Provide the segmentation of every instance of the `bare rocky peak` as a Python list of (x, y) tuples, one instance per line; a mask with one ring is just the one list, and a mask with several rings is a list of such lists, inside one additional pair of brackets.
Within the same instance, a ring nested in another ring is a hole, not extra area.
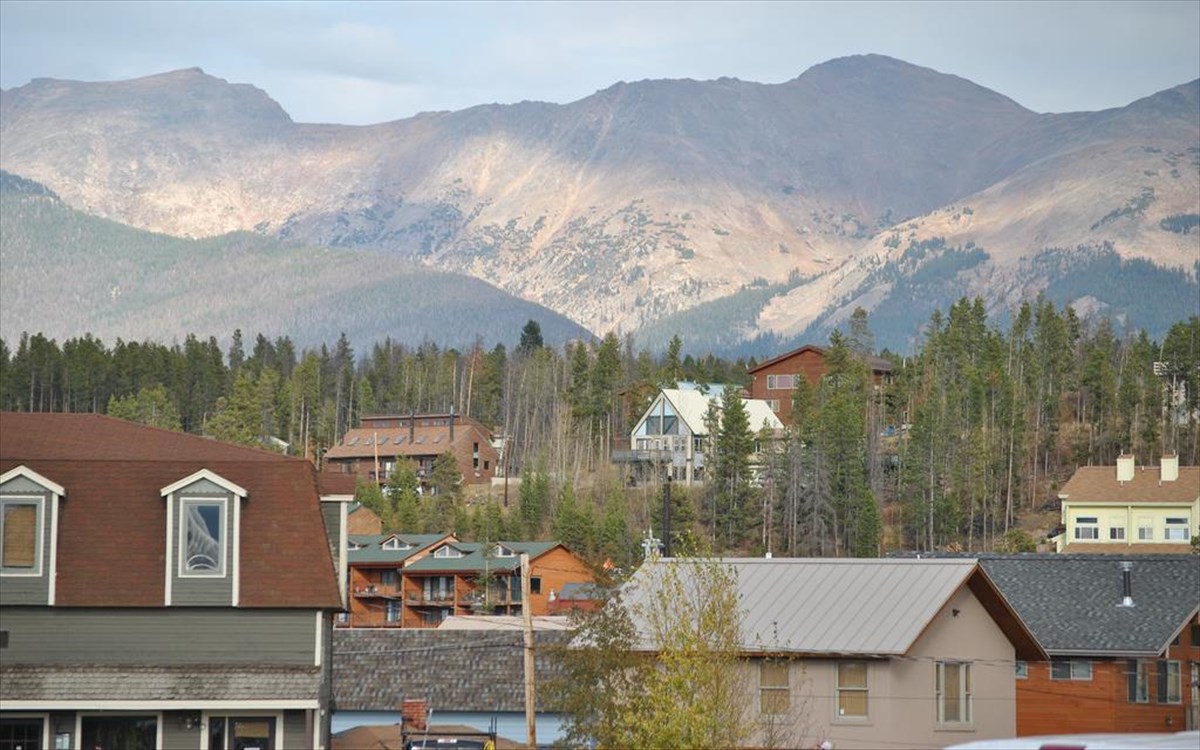
[[(1159, 229), (1160, 219), (1194, 211), (1198, 81), (1160, 92), (1123, 108), (1093, 113), (1039, 114), (968, 80), (877, 54), (829, 60), (784, 83), (764, 84), (732, 79), (623, 81), (572, 103), (486, 104), (455, 112), (435, 112), (367, 127), (297, 124), (261, 90), (188, 69), (130, 81), (90, 83), (41, 79), (0, 96), (0, 167), (46, 184), (72, 206), (147, 229), (192, 237), (250, 229), (292, 242), (375, 247), (418, 258), (432, 267), (469, 273), (571, 316), (595, 331), (630, 330), (761, 281), (782, 282), (793, 276), (848, 280), (824, 293), (794, 289), (813, 310), (784, 310), (779, 319), (820, 319), (820, 306), (861, 298), (849, 281), (866, 279), (881, 259), (902, 253), (908, 242), (945, 235), (959, 244), (985, 242), (990, 258), (1018, 259), (1049, 246), (1110, 245), (1123, 254), (1180, 256), (1191, 238)], [(1135, 209), (1145, 188), (1153, 188), (1154, 204), (1139, 214)], [(1079, 186), (1067, 196), (1058, 188), (1063, 179)]]

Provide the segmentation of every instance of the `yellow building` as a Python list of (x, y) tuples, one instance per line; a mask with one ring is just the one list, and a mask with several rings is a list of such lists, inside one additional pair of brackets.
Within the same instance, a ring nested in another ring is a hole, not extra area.
[(1200, 467), (1179, 467), (1178, 456), (1163, 456), (1159, 466), (1136, 466), (1134, 456), (1120, 456), (1115, 467), (1080, 467), (1060, 492), (1062, 533), (1052, 538), (1058, 552), (1189, 552), (1191, 538), (1200, 532)]

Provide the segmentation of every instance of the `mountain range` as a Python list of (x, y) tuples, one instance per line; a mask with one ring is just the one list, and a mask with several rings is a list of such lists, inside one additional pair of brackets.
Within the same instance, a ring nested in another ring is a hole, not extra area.
[[(967, 80), (889, 58), (868, 55), (831, 60), (783, 84), (736, 81), (651, 80), (617, 84), (571, 104), (484, 105), (368, 126), (295, 123), (264, 91), (189, 69), (128, 81), (92, 83), (43, 79), (0, 93), (0, 168), (42, 184), (75, 210), (144, 230), (193, 240), (253, 234), (288, 248), (332, 247), (474, 277), (567, 317), (592, 333), (627, 332), (652, 349), (679, 332), (691, 348), (731, 350), (821, 339), (860, 305), (870, 311), (879, 346), (910, 351), (930, 313), (962, 296), (980, 296), (1000, 318), (1036, 293), (1156, 334), (1200, 308), (1200, 81), (1186, 83), (1109, 111), (1041, 115)], [(220, 283), (221, 271), (195, 255), (194, 284)]]

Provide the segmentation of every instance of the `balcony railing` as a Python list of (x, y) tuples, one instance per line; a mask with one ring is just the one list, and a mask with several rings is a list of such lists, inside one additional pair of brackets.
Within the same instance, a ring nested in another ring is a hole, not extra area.
[(486, 595), (481, 591), (473, 591), (466, 594), (459, 599), (460, 604), (466, 607), (477, 608), (491, 606), (506, 606), (512, 604), (521, 604), (521, 592), (504, 589), (492, 589)]
[(353, 595), (358, 598), (398, 598), (402, 595), (399, 585), (371, 584), (365, 584), (363, 585), (356, 585), (353, 590)]
[(433, 591), (428, 594), (422, 591), (410, 591), (405, 591), (403, 599), (406, 604), (414, 606), (453, 606), (455, 602), (455, 593), (452, 591)]

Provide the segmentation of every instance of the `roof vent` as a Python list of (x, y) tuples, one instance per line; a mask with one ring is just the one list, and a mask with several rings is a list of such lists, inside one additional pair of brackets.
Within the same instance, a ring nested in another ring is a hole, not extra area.
[(1122, 455), (1117, 458), (1117, 482), (1123, 482), (1132, 481), (1134, 478), (1135, 460), (1134, 455)]
[(1129, 561), (1123, 561), (1118, 564), (1122, 570), (1123, 578), (1123, 595), (1120, 607), (1133, 607), (1134, 603), (1132, 598), (1131, 581), (1131, 575), (1133, 567), (1133, 563)]

